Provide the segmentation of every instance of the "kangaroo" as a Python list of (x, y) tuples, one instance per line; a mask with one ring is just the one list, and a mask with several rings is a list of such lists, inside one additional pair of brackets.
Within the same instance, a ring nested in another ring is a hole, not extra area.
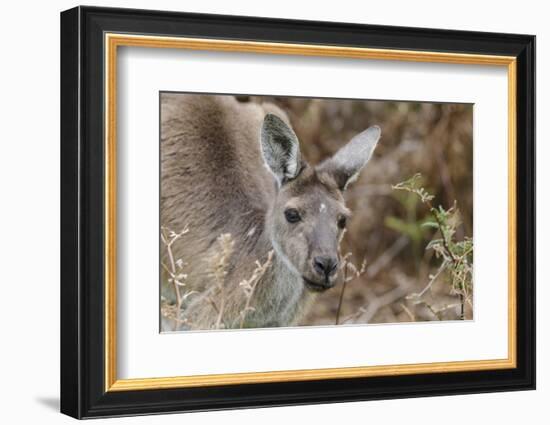
[[(273, 104), (241, 103), (231, 96), (214, 96), (162, 93), (161, 98), (161, 224), (177, 232), (186, 227), (190, 230), (173, 248), (174, 257), (183, 261), (188, 288), (196, 292), (187, 300), (182, 312), (191, 329), (212, 329), (218, 313), (208, 297), (219, 297), (207, 261), (219, 251), (218, 237), (222, 234), (230, 234), (234, 243), (224, 276), (224, 298), (223, 327), (230, 328), (244, 325), (238, 319), (245, 306), (245, 298), (239, 283), (250, 277), (254, 270), (256, 261), (263, 262), (272, 251), (272, 263), (256, 284), (244, 327), (276, 327), (293, 325), (302, 317), (316, 294), (328, 290), (336, 284), (339, 265), (338, 242), (350, 213), (345, 204), (343, 194), (369, 160), (380, 137), (381, 129), (377, 126), (370, 127), (353, 138), (333, 156), (315, 166), (309, 165), (302, 157), (298, 140), (285, 113)], [(162, 279), (163, 294), (171, 294), (165, 275)]]

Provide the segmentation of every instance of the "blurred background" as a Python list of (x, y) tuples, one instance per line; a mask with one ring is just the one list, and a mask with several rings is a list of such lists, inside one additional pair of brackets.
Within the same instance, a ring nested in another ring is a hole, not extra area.
[(345, 194), (347, 205), (353, 213), (341, 246), (342, 253), (359, 270), (364, 262), (360, 275), (350, 268), (344, 292), (342, 284), (320, 296), (300, 325), (326, 325), (338, 323), (374, 323), (472, 319), (472, 298), (461, 304), (460, 296), (452, 288), (450, 271), (437, 274), (441, 263), (432, 249), (426, 249), (430, 241), (441, 237), (440, 230), (424, 224), (432, 215), (428, 207), (416, 194), (393, 189), (392, 185), (405, 181), (417, 173), (421, 174), (420, 183), (434, 198), (430, 204), (447, 210), (455, 204), (460, 213), (453, 238), (459, 241), (472, 236), (473, 188), (472, 105), (410, 102), (345, 100), (255, 96), (237, 96), (240, 102), (273, 102), (286, 111), (299, 138), (304, 157), (313, 166), (334, 153), (357, 133), (376, 123), (382, 128), (382, 136), (373, 157), (356, 182), (350, 186)]

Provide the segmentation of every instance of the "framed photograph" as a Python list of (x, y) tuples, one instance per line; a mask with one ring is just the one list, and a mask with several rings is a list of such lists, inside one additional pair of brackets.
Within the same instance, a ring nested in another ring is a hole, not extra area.
[(87, 7), (78, 7), (61, 13), (61, 255), (61, 412), (81, 418), (531, 389), (535, 388), (535, 36)]

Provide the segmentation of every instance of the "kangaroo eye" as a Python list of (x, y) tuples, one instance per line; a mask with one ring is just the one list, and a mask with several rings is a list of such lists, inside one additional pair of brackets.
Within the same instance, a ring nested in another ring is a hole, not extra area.
[(338, 220), (337, 224), (340, 229), (344, 229), (346, 226), (347, 220), (345, 216), (342, 216), (338, 218)]
[(286, 220), (290, 223), (295, 223), (301, 220), (300, 214), (297, 210), (293, 208), (288, 208), (290, 209), (286, 209), (284, 213), (285, 215)]

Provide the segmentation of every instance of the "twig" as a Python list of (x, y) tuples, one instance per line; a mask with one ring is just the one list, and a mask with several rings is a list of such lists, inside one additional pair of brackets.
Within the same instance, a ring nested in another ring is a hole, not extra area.
[(342, 259), (343, 263), (343, 267), (344, 279), (342, 287), (339, 298), (335, 320), (335, 324), (338, 325), (341, 312), (342, 305), (345, 291), (347, 283), (347, 259), (350, 253), (343, 256), (341, 254), (341, 244), (346, 233), (348, 229), (344, 229), (338, 241), (338, 254)]
[(347, 260), (344, 260), (344, 272), (343, 270), (344, 275), (344, 279), (342, 287), (339, 298), (336, 316), (335, 323), (337, 326), (339, 323), (340, 315), (343, 302), (344, 294), (346, 288), (347, 282)]
[(439, 312), (434, 309), (431, 305), (432, 304), (427, 303), (426, 301), (422, 301), (422, 302), (434, 316), (435, 318), (436, 316), (437, 320), (441, 321), (441, 317), (439, 316)]
[[(420, 197), (422, 203), (428, 207), (430, 213), (433, 217), (437, 228), (441, 235), (441, 242), (436, 245), (429, 245), (435, 252), (443, 258), (443, 262), (435, 275), (430, 277), (430, 281), (422, 291), (418, 294), (412, 294), (411, 297), (415, 297), (417, 301), (430, 289), (437, 278), (443, 270), (449, 270), (451, 277), (451, 293), (458, 295), (461, 307), (460, 312), (460, 319), (464, 321), (465, 313), (465, 302), (467, 302), (469, 297), (466, 279), (468, 272), (471, 276), (471, 267), (467, 260), (467, 256), (473, 251), (473, 244), (461, 254), (455, 253), (453, 241), (453, 236), (456, 232), (457, 223), (449, 224), (447, 223), (449, 215), (453, 213), (452, 219), (456, 219), (456, 214), (459, 214), (455, 201), (454, 205), (449, 210), (444, 210), (440, 205), (438, 210), (434, 207), (431, 201), (434, 197), (423, 188), (418, 186), (418, 181), (422, 176), (416, 173), (412, 178), (391, 187), (397, 190), (404, 190), (415, 194)], [(467, 240), (464, 236), (462, 244)]]
[(368, 278), (373, 278), (382, 270), (406, 247), (409, 240), (407, 236), (402, 235), (382, 254), (372, 263), (368, 267), (366, 274)]
[(423, 296), (432, 286), (439, 276), (445, 269), (448, 263), (445, 261), (443, 261), (439, 268), (435, 274), (436, 275), (432, 275), (430, 280), (420, 293), (416, 294), (411, 294), (411, 296), (415, 296), (419, 298)]
[(373, 300), (367, 305), (360, 308), (358, 312), (350, 316), (343, 321), (343, 323), (347, 323), (351, 322), (356, 323), (369, 323), (376, 314), (379, 309), (396, 301), (405, 296), (411, 286), (404, 276), (398, 275), (396, 277), (398, 286), (379, 297)]
[(267, 260), (262, 265), (256, 260), (256, 267), (250, 279), (241, 282), (240, 286), (244, 288), (246, 300), (244, 309), (241, 312), (240, 328), (244, 327), (246, 316), (251, 309), (250, 304), (253, 296), (255, 292), (257, 286), (261, 279), (272, 264), (272, 260), (274, 253), (272, 249), (268, 254)]
[(403, 303), (398, 304), (401, 306), (403, 310), (409, 317), (412, 322), (415, 322), (416, 320), (414, 313)]
[(220, 296), (219, 304), (217, 304), (217, 309), (218, 313), (214, 325), (216, 330), (221, 327), (225, 310), (226, 300), (226, 284), (225, 280), (227, 273), (228, 262), (231, 255), (232, 255), (234, 244), (231, 234), (227, 233), (226, 234), (222, 234), (216, 239), (220, 247), (220, 251), (214, 254), (211, 259), (212, 264), (211, 267), (211, 273), (216, 283)]
[(175, 241), (188, 232), (188, 228), (187, 226), (179, 233), (170, 232), (171, 237), (169, 240), (165, 227), (161, 227), (160, 235), (163, 242), (165, 244), (168, 257), (170, 264), (170, 268), (161, 262), (161, 264), (171, 276), (171, 280), (173, 284), (176, 297), (176, 309), (174, 321), (174, 331), (177, 330), (181, 322), (181, 309), (183, 302), (183, 298), (180, 292), (180, 286), (184, 286), (178, 284), (178, 277), (176, 264), (172, 250), (172, 246)]
[(359, 272), (355, 266), (356, 276), (348, 280), (347, 272), (348, 270), (348, 264), (353, 264), (347, 260), (352, 253), (347, 253), (343, 258), (343, 264), (344, 280), (340, 294), (338, 304), (335, 323), (336, 325), (340, 324), (340, 319), (344, 296), (348, 281), (350, 281), (366, 272), (367, 278), (372, 279), (392, 261), (407, 245), (408, 241), (408, 237), (404, 236), (400, 236), (394, 243), (371, 264), (366, 269), (366, 263), (364, 260)]
[(428, 205), (430, 212), (436, 221), (437, 224), (442, 237), (441, 240), (442, 238), (443, 245), (448, 255), (451, 259), (456, 261), (456, 257), (453, 253), (448, 244), (448, 242), (443, 229), (443, 223), (442, 223), (437, 215), (436, 211), (437, 211), (433, 206), (430, 200), (427, 200), (426, 203)]
[(219, 310), (215, 325), (215, 329), (219, 329), (221, 325), (223, 315), (225, 307), (225, 295), (222, 291), (222, 293)]

